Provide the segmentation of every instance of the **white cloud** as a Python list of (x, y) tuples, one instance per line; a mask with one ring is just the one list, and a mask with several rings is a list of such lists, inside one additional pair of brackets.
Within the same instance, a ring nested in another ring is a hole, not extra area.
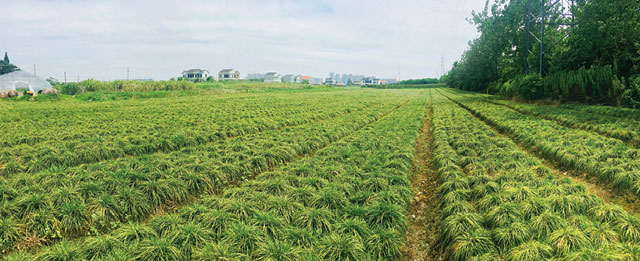
[(323, 76), (330, 72), (353, 73), (392, 77), (400, 70), (403, 78), (434, 77), (440, 70), (440, 56), (444, 54), (447, 65), (458, 59), (470, 40), (476, 36), (475, 28), (463, 21), (472, 11), (484, 7), (484, 1), (474, 0), (437, 1), (433, 0), (369, 1), (310, 0), (226, 1), (128, 1), (124, 0), (102, 1), (87, 1), (67, 0), (59, 1), (28, 0), (3, 3), (0, 21), (4, 26), (0, 42), (0, 51), (7, 50), (13, 62), (27, 70), (37, 63), (39, 75), (61, 77), (65, 71), (74, 77), (102, 79), (124, 78), (127, 66), (131, 67), (132, 77), (163, 79), (177, 76), (183, 69), (199, 67), (214, 71), (231, 66), (245, 72), (276, 70), (283, 73), (300, 73)]

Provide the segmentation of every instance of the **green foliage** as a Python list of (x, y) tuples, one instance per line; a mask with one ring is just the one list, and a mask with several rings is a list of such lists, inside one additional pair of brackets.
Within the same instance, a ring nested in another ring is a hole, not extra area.
[(122, 248), (122, 244), (114, 237), (110, 235), (103, 235), (101, 236), (91, 237), (86, 240), (83, 245), (83, 252), (88, 259), (93, 260), (100, 260), (106, 258), (114, 249)]
[(633, 242), (637, 243), (640, 242), (640, 218), (633, 216), (627, 216), (619, 218), (615, 222), (615, 227), (617, 231), (621, 234), (621, 240), (628, 242)]
[[(546, 14), (544, 46), (544, 59), (541, 64), (538, 56), (541, 46), (528, 35), (527, 28), (535, 35), (540, 35), (539, 26), (530, 27), (526, 21), (527, 13), (540, 14), (541, 1), (497, 1), (488, 2), (484, 10), (473, 14), (473, 22), (481, 34), (478, 38), (470, 42), (469, 48), (444, 78), (450, 87), (472, 91), (487, 92), (531, 100), (550, 98), (562, 101), (637, 107), (637, 87), (633, 80), (626, 83), (624, 79), (637, 78), (640, 74), (640, 36), (636, 28), (640, 27), (640, 19), (636, 19), (640, 4), (636, 1), (615, 0), (611, 1), (577, 1), (571, 10), (572, 20), (562, 15), (562, 10), (559, 5), (546, 2)], [(567, 27), (561, 25), (575, 22), (575, 26)], [(541, 78), (532, 72), (543, 74)]]
[(37, 260), (59, 261), (74, 260), (83, 260), (85, 257), (80, 247), (79, 246), (68, 241), (63, 241), (53, 246), (49, 247), (45, 249), (37, 256)]
[(6, 74), (9, 73), (16, 71), (20, 71), (20, 69), (16, 66), (10, 63), (7, 52), (5, 52), (4, 57), (2, 61), (0, 61), (0, 75)]
[(366, 254), (365, 249), (362, 243), (356, 238), (350, 235), (338, 235), (333, 233), (328, 236), (322, 239), (319, 246), (318, 251), (318, 256), (323, 259), (328, 260), (340, 260), (345, 261), (362, 260), (366, 258)]
[(23, 229), (20, 224), (10, 217), (2, 217), (0, 220), (0, 253), (9, 252), (7, 251), (13, 248), (13, 247), (21, 237)]
[(413, 79), (400, 81), (399, 84), (409, 84), (413, 85), (418, 84), (434, 84), (439, 83), (439, 80), (435, 78), (425, 78), (423, 79)]
[(211, 242), (201, 248), (196, 250), (196, 252), (193, 256), (194, 260), (247, 260), (246, 255), (241, 253), (232, 245), (225, 241), (219, 241), (215, 242)]
[(629, 87), (625, 90), (622, 96), (623, 104), (626, 106), (636, 109), (640, 109), (640, 76), (637, 76), (637, 77), (630, 79)]
[[(143, 97), (148, 96), (139, 92), (175, 91), (180, 90), (195, 90), (195, 84), (189, 81), (123, 81), (119, 80), (110, 82), (105, 82), (94, 80), (86, 80), (78, 83), (64, 83), (60, 85), (60, 91), (64, 94), (75, 95), (90, 92), (128, 92), (128, 95), (137, 95)], [(122, 97), (122, 95), (114, 95), (97, 94), (92, 96), (84, 96), (87, 100), (94, 99), (102, 100), (109, 99), (117, 99), (118, 96)], [(166, 95), (166, 93), (160, 92), (155, 95)]]
[(486, 230), (482, 229), (477, 229), (468, 233), (464, 233), (460, 236), (455, 238), (455, 239), (449, 247), (447, 251), (450, 260), (468, 260), (472, 257), (494, 252), (496, 250), (494, 244), (491, 239)]
[(404, 235), (393, 229), (375, 229), (372, 233), (368, 240), (366, 242), (367, 253), (374, 259), (381, 260), (393, 260), (399, 258), (401, 253), (400, 248), (403, 242)]
[(256, 249), (257, 256), (256, 260), (288, 260), (292, 261), (301, 259), (300, 253), (300, 249), (285, 242), (277, 240), (270, 240), (265, 243), (259, 243), (257, 251)]
[(527, 261), (544, 260), (550, 258), (553, 254), (553, 248), (546, 244), (542, 243), (538, 241), (533, 240), (525, 243), (515, 248), (508, 256), (508, 260), (515, 261)]
[[(427, 83), (404, 83), (404, 81), (396, 84), (369, 85), (365, 85), (361, 87), (363, 88), (384, 89), (420, 89), (437, 88), (441, 88), (446, 87), (446, 85), (435, 80), (435, 82), (431, 82), (426, 80), (423, 82), (429, 82)], [(408, 80), (410, 81), (414, 81), (421, 82), (424, 80)]]
[[(38, 244), (56, 245), (62, 240), (77, 240), (85, 258), (102, 260), (133, 259), (208, 259), (216, 256), (236, 259), (305, 258), (321, 250), (339, 249), (341, 242), (322, 241), (331, 234), (350, 235), (362, 250), (346, 249), (344, 255), (368, 258), (369, 254), (381, 257), (397, 257), (406, 225), (406, 208), (411, 194), (409, 176), (415, 139), (427, 101), (422, 91), (392, 91), (352, 90), (344, 93), (293, 93), (250, 95), (175, 97), (169, 99), (108, 101), (98, 104), (82, 102), (75, 99), (62, 100), (53, 109), (40, 109), (46, 116), (21, 113), (33, 126), (31, 134), (3, 137), (0, 158), (4, 180), (0, 182), (1, 210), (23, 230), (7, 251), (15, 251), (18, 243), (28, 249)], [(72, 118), (82, 119), (83, 126), (68, 127)], [(38, 129), (44, 129), (56, 135), (35, 135)], [(7, 133), (15, 125), (4, 124), (1, 129)], [(357, 195), (363, 196), (362, 202), (354, 203)], [(366, 245), (379, 247), (368, 250)], [(213, 246), (210, 242), (225, 242)]]
[(553, 232), (549, 238), (549, 243), (555, 250), (556, 254), (562, 256), (572, 251), (579, 250), (590, 246), (590, 242), (583, 232), (577, 229), (570, 227), (566, 227)]
[(159, 260), (163, 261), (180, 260), (185, 258), (176, 246), (172, 245), (171, 240), (168, 238), (161, 237), (161, 238), (152, 237), (142, 240), (137, 247), (135, 259), (138, 260)]
[[(443, 220), (440, 225), (441, 244), (445, 247), (449, 259), (474, 260), (556, 260), (623, 260), (626, 253), (634, 253), (633, 249), (625, 249), (625, 239), (634, 242), (638, 220), (618, 206), (607, 204), (599, 197), (589, 192), (585, 186), (567, 178), (558, 178), (542, 161), (528, 155), (508, 137), (499, 136), (492, 126), (514, 136), (514, 140), (529, 145), (554, 161), (565, 162), (570, 166), (591, 171), (595, 175), (599, 175), (598, 167), (605, 163), (605, 154), (616, 164), (626, 164), (608, 175), (614, 179), (629, 170), (636, 169), (635, 159), (625, 157), (633, 150), (624, 146), (619, 142), (602, 142), (608, 138), (585, 132), (554, 125), (552, 121), (532, 117), (488, 101), (489, 96), (474, 94), (463, 94), (459, 91), (449, 90), (437, 90), (448, 97), (437, 95), (433, 96), (433, 111), (434, 159), (441, 179), (439, 191)], [(472, 231), (485, 231), (480, 234), (490, 235), (490, 242), (495, 245), (483, 244), (482, 236), (472, 235)], [(633, 113), (621, 114), (612, 117), (634, 118)], [(628, 183), (635, 181), (630, 171), (625, 177)], [(471, 191), (472, 197), (464, 196), (464, 190)], [(598, 111), (612, 113), (620, 109)], [(577, 148), (571, 148), (575, 143), (580, 144)], [(584, 112), (574, 111), (575, 116)], [(467, 160), (471, 154), (475, 159)]]

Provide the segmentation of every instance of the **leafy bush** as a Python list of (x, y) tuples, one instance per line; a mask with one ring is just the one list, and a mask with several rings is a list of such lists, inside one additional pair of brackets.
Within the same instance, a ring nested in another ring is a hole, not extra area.
[(640, 109), (640, 75), (629, 81), (629, 86), (624, 92), (622, 96), (622, 102), (624, 106), (630, 107), (636, 109)]
[(542, 87), (542, 77), (538, 74), (530, 74), (522, 77), (517, 77), (515, 81), (516, 87), (516, 91), (521, 98), (529, 100), (536, 100), (542, 98), (544, 95)]

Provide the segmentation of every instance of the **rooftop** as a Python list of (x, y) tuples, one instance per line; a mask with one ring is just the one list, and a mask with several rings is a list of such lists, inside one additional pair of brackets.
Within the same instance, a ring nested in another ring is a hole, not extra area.
[(191, 69), (183, 71), (183, 73), (199, 73), (208, 72), (207, 70), (197, 69)]

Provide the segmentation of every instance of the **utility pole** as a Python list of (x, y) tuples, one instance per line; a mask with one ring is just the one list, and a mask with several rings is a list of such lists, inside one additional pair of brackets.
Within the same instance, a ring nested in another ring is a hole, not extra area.
[(33, 67), (34, 69), (34, 75), (37, 75), (36, 70), (36, 65), (35, 63)]
[[(539, 63), (538, 74), (539, 72), (542, 76), (544, 72), (544, 65), (545, 57), (544, 46), (546, 25), (563, 26), (567, 26), (571, 27), (575, 26), (575, 17), (573, 13), (573, 8), (575, 4), (575, 0), (558, 0), (552, 1), (540, 0), (539, 11), (539, 16), (536, 16), (533, 11), (533, 0), (527, 0), (526, 7), (525, 21), (526, 45), (526, 55), (523, 64), (523, 71), (528, 74), (530, 71), (528, 60), (529, 55), (532, 54), (532, 37), (539, 42)], [(553, 14), (555, 14), (561, 18), (561, 22), (557, 23), (556, 21), (547, 21), (548, 14), (547, 9)], [(538, 36), (532, 31), (536, 23), (540, 23), (540, 31)], [(570, 18), (569, 22), (565, 21)]]
[(130, 80), (129, 74), (130, 72), (129, 67), (127, 67), (127, 80)]
[(64, 72), (64, 83), (67, 83), (67, 74), (68, 73)]
[(442, 54), (441, 58), (441, 62), (440, 67), (441, 65), (440, 75), (440, 77), (441, 79), (444, 74), (444, 70), (445, 66), (444, 61), (444, 57)]
[(545, 23), (545, 8), (546, 8), (545, 4), (545, 0), (542, 0), (542, 2), (540, 10), (541, 14), (540, 15), (541, 19), (540, 26), (541, 24), (540, 40), (540, 44), (539, 63), (539, 74), (542, 75), (543, 73), (544, 50), (544, 43)]
[(77, 82), (80, 82), (79, 75), (77, 75)]
[(529, 74), (529, 70), (528, 59), (530, 53), (531, 47), (531, 38), (530, 34), (531, 24), (531, 0), (528, 0), (527, 3), (525, 18), (526, 43), (526, 47), (525, 45), (526, 50), (523, 63), (523, 71), (525, 74)]

